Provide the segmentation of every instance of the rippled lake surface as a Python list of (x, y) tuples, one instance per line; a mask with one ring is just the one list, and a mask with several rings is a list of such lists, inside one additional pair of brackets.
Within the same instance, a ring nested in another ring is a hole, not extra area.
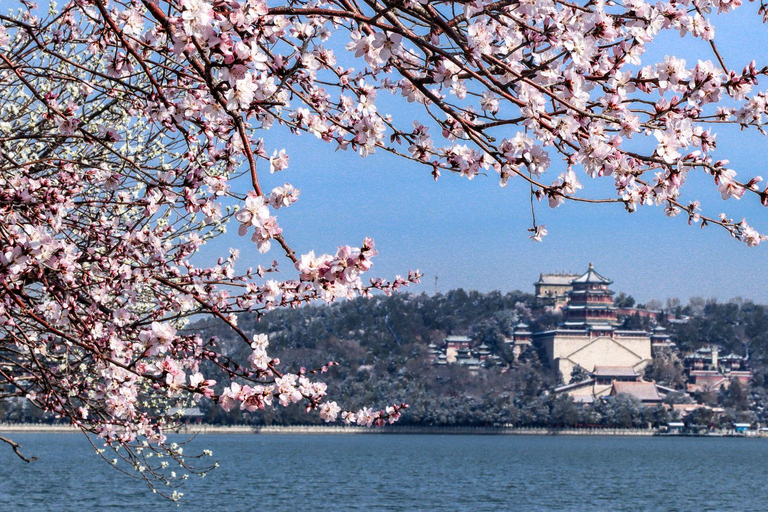
[(204, 478), (191, 477), (182, 490), (185, 494), (180, 508), (147, 491), (145, 484), (127, 479), (94, 455), (81, 434), (17, 434), (8, 436), (24, 445), (23, 453), (40, 457), (30, 465), (18, 460), (8, 447), (0, 442), (0, 511), (72, 510), (180, 510), (185, 511), (252, 510), (538, 510), (768, 510), (768, 439), (526, 436), (341, 435), (204, 435), (193, 440), (193, 448), (210, 448), (221, 467)]

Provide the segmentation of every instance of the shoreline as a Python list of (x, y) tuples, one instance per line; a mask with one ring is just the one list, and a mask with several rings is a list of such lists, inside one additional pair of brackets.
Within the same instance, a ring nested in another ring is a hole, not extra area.
[[(651, 436), (658, 435), (657, 429), (585, 428), (527, 428), (505, 427), (439, 427), (417, 426), (399, 426), (369, 427), (332, 425), (290, 426), (254, 426), (242, 425), (226, 426), (202, 425), (185, 425), (172, 433), (177, 434), (192, 435), (221, 434), (244, 435), (308, 435), (348, 435), (352, 434), (367, 435), (533, 435), (600, 436)], [(24, 424), (0, 423), (0, 433), (80, 433), (79, 429), (68, 425)]]

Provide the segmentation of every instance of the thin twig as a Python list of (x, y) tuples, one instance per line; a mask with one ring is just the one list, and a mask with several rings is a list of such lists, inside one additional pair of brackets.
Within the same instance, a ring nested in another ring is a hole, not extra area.
[(28, 458), (21, 453), (20, 449), (21, 445), (17, 443), (12, 440), (2, 436), (0, 436), (0, 441), (4, 442), (11, 446), (16, 455), (24, 461), (28, 463), (33, 462), (39, 458), (34, 456)]

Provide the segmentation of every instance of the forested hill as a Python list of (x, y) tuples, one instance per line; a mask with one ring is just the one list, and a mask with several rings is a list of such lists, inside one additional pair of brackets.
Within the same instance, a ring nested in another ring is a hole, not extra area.
[[(270, 341), (270, 354), (281, 359), (281, 367), (293, 372), (303, 366), (309, 369), (334, 361), (340, 364), (319, 377), (329, 385), (329, 395), (345, 408), (382, 407), (394, 403), (408, 403), (410, 407), (400, 421), (404, 424), (433, 425), (491, 425), (501, 423), (534, 426), (567, 426), (584, 423), (624, 427), (663, 423), (670, 418), (659, 408), (644, 409), (630, 399), (615, 400), (588, 408), (577, 407), (567, 396), (556, 397), (548, 392), (558, 381), (546, 365), (544, 355), (529, 349), (516, 362), (504, 339), (518, 322), (523, 321), (535, 332), (556, 326), (563, 318), (533, 309), (533, 295), (521, 292), (467, 292), (461, 289), (431, 296), (402, 293), (343, 301), (331, 305), (269, 311), (259, 322), (254, 315), (240, 315), (239, 324), (247, 333), (268, 333)], [(708, 345), (719, 345), (722, 353), (750, 354), (749, 364), (755, 375), (747, 397), (738, 400), (721, 392), (695, 398), (703, 403), (733, 408), (733, 414), (752, 414), (751, 419), (768, 420), (768, 307), (737, 299), (723, 303), (695, 298), (685, 306), (668, 300), (668, 309), (684, 322), (664, 323), (681, 351), (674, 360), (654, 361), (647, 376), (669, 387), (681, 389), (684, 383), (680, 358), (684, 352)], [(440, 347), (446, 335), (469, 335), (475, 348), (484, 342), (501, 360), (501, 366), (480, 369), (475, 375), (461, 365), (434, 366), (428, 352), (430, 341)], [(298, 406), (250, 414), (236, 409), (229, 413), (205, 400), (199, 404), (208, 423), (298, 424), (320, 422), (316, 415), (307, 414)], [(210, 319), (188, 326), (206, 339), (216, 337), (224, 350), (244, 361), (250, 349), (225, 324)], [(42, 413), (21, 401), (0, 403), (0, 421), (55, 421), (53, 415)], [(649, 328), (648, 321), (637, 316), (624, 319), (627, 328)], [(616, 304), (633, 305), (632, 297), (619, 293)], [(561, 376), (567, 383), (572, 376)]]
[[(329, 394), (345, 407), (376, 406), (405, 402), (411, 405), (404, 422), (435, 424), (483, 424), (515, 420), (507, 414), (509, 397), (520, 396), (534, 397), (554, 383), (540, 363), (535, 353), (527, 355), (524, 362), (511, 369), (499, 368), (484, 370), (473, 377), (466, 368), (455, 365), (437, 367), (431, 364), (427, 353), (429, 342), (440, 345), (447, 334), (468, 334), (476, 345), (484, 342), (508, 364), (512, 362), (512, 354), (502, 341), (518, 321), (531, 322), (532, 295), (522, 292), (492, 293), (466, 292), (461, 289), (433, 296), (398, 293), (390, 297), (382, 296), (345, 301), (330, 305), (271, 311), (257, 322), (255, 317), (241, 317), (239, 324), (246, 332), (268, 333), (272, 353), (285, 368), (318, 367), (330, 361), (340, 363), (321, 377), (329, 386)], [(221, 324), (208, 323), (202, 330), (206, 336), (216, 335), (233, 350), (248, 351), (247, 347), (236, 341), (229, 329)], [(267, 413), (261, 418), (267, 422), (307, 422), (312, 418), (296, 408)], [(223, 413), (212, 409), (209, 421), (241, 421), (239, 417), (225, 418)], [(547, 316), (539, 321), (557, 321)]]
[[(468, 292), (460, 289), (434, 296), (399, 293), (389, 297), (383, 296), (345, 301), (326, 306), (305, 307), (295, 310), (273, 310), (257, 322), (255, 316), (240, 317), (239, 326), (249, 332), (269, 333), (270, 344), (284, 362), (302, 361), (306, 364), (323, 364), (330, 357), (345, 365), (357, 366), (383, 364), (401, 366), (411, 359), (420, 359), (430, 342), (440, 345), (447, 334), (467, 334), (479, 344), (485, 342), (495, 348), (502, 348), (504, 335), (510, 333), (513, 326), (520, 321), (531, 322), (532, 295), (521, 292), (513, 292), (503, 295), (497, 292), (486, 293)], [(232, 338), (226, 327), (220, 326), (214, 331), (223, 338)], [(205, 332), (209, 335), (212, 325), (208, 323)]]
[[(560, 316), (534, 311), (532, 294), (517, 291), (505, 294), (469, 292), (460, 289), (432, 296), (403, 293), (344, 301), (330, 305), (271, 311), (257, 322), (255, 316), (241, 316), (240, 325), (246, 332), (268, 333), (272, 352), (289, 369), (318, 367), (332, 360), (340, 364), (321, 377), (329, 384), (329, 393), (345, 407), (382, 406), (406, 401), (411, 407), (402, 419), (404, 423), (481, 425), (505, 422), (532, 425), (566, 424), (584, 420), (565, 399), (556, 399), (546, 392), (557, 382), (546, 365), (543, 355), (531, 349), (515, 363), (510, 349), (503, 341), (517, 322), (524, 321), (535, 331), (551, 328), (561, 320)], [(682, 350), (692, 350), (712, 343), (742, 355), (748, 350), (756, 374), (753, 389), (754, 400), (762, 404), (766, 382), (764, 367), (768, 357), (768, 308), (741, 299), (723, 303), (695, 298), (684, 306), (671, 300), (672, 311), (686, 323), (664, 323)], [(481, 370), (475, 375), (459, 365), (434, 366), (430, 361), (427, 348), (431, 341), (440, 347), (445, 335), (462, 334), (472, 337), (474, 347), (484, 343), (502, 358), (503, 366)], [(206, 408), (209, 422), (301, 423), (315, 421), (297, 408), (246, 416), (236, 412), (225, 415), (219, 408)], [(207, 336), (216, 335), (232, 350), (248, 351), (224, 325), (211, 322), (193, 327)], [(648, 328), (647, 320), (636, 317), (625, 318), (625, 327)], [(613, 411), (602, 411), (601, 421), (610, 423)], [(617, 302), (634, 302), (630, 296), (618, 293)], [(642, 415), (635, 410), (631, 421), (642, 425)]]

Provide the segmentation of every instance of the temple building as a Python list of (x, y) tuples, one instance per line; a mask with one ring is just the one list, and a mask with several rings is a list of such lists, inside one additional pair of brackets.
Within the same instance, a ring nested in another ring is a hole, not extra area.
[[(644, 331), (618, 330), (617, 310), (613, 300), (613, 293), (609, 288), (613, 281), (599, 275), (590, 262), (588, 270), (571, 281), (571, 289), (567, 294), (567, 303), (563, 308), (564, 320), (556, 329), (533, 334), (532, 340), (544, 348), (553, 371), (559, 372), (565, 381), (569, 381), (575, 368), (579, 367), (588, 373), (593, 375), (596, 366), (616, 368), (621, 367), (638, 375), (642, 375), (644, 368), (651, 360), (651, 335)], [(610, 389), (610, 384), (604, 384)]]
[(653, 328), (651, 335), (652, 354), (655, 356), (664, 352), (669, 353), (677, 349), (677, 345), (674, 343), (664, 327), (658, 325)]
[(722, 357), (717, 346), (703, 347), (686, 356), (684, 361), (689, 380), (687, 387), (687, 392), (716, 391), (723, 387), (727, 389), (734, 380), (738, 380), (741, 385), (748, 385), (753, 376), (751, 370), (747, 369), (748, 358), (731, 353)]
[(580, 276), (578, 274), (562, 273), (549, 273), (547, 274), (540, 274), (539, 280), (534, 284), (535, 294), (535, 305), (541, 307), (549, 307), (558, 311), (567, 304), (568, 294), (572, 289), (572, 281)]
[(640, 375), (630, 366), (595, 366), (593, 371), (582, 376), (581, 380), (579, 380), (568, 385), (561, 386), (555, 389), (555, 393), (566, 393), (572, 397), (576, 403), (588, 404), (593, 402), (600, 398), (604, 398), (612, 395), (614, 388), (617, 383), (638, 382)]
[(661, 403), (663, 398), (659, 393), (659, 389), (654, 382), (629, 382), (615, 381), (612, 386), (609, 396), (615, 396), (619, 394), (625, 394), (633, 396), (639, 400), (643, 405), (657, 405)]
[(531, 337), (533, 333), (528, 330), (529, 326), (527, 324), (520, 322), (513, 329), (512, 336), (504, 339), (504, 341), (508, 346), (512, 346), (514, 360), (517, 361), (521, 354), (527, 350), (531, 346), (532, 342)]
[(736, 371), (745, 370), (747, 366), (748, 358), (736, 355), (732, 353), (725, 356), (720, 356), (718, 346), (711, 346), (701, 348), (692, 353), (686, 355), (684, 361), (686, 369), (693, 371), (699, 370), (714, 371), (725, 373)]
[(482, 367), (486, 367), (497, 366), (501, 364), (501, 358), (497, 355), (492, 353), (489, 346), (482, 342), (476, 349), (471, 349), (470, 346), (472, 341), (470, 337), (458, 335), (448, 335), (444, 340), (442, 350), (432, 342), (428, 347), (428, 353), (434, 364), (439, 365), (456, 364), (468, 367), (470, 371), (475, 372)]

